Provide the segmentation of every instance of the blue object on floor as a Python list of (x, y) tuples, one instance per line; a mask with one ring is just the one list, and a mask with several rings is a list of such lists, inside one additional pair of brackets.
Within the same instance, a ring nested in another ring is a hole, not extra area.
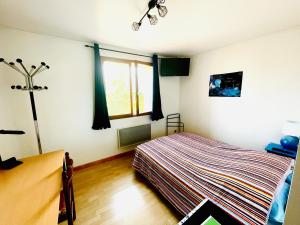
[(293, 158), (294, 159), (296, 158), (297, 152), (298, 151), (287, 149), (285, 149), (282, 145), (274, 143), (270, 143), (266, 146), (265, 150), (267, 150), (267, 152), (280, 155)]
[(281, 145), (286, 149), (294, 150), (297, 151), (299, 142), (299, 138), (295, 136), (292, 136), (288, 135), (283, 137), (282, 137), (280, 141)]

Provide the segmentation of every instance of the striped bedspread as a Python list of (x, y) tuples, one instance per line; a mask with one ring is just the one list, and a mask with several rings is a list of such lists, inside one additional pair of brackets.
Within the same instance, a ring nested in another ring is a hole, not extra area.
[(133, 164), (134, 168), (148, 179), (168, 200), (177, 210), (183, 214), (187, 214), (203, 200), (207, 198), (229, 213), (244, 224), (259, 225), (266, 224), (269, 211), (273, 198), (278, 188), (283, 182), (292, 163), (292, 159), (268, 153), (238, 148), (218, 141), (207, 139), (191, 133), (181, 133), (155, 139), (140, 145), (137, 148)]

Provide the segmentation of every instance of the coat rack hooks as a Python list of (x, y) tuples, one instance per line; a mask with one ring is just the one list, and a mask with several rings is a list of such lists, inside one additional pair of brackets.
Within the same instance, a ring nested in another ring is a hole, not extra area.
[(29, 91), (34, 122), (37, 140), (38, 143), (39, 153), (42, 154), (42, 149), (40, 137), (36, 111), (34, 96), (33, 91), (37, 91), (46, 90), (49, 88), (46, 86), (43, 87), (41, 86), (34, 85), (34, 82), (33, 77), (38, 74), (46, 70), (50, 69), (50, 66), (43, 62), (37, 67), (34, 65), (31, 66), (29, 70), (27, 69), (23, 63), (23, 60), (19, 58), (16, 59), (16, 63), (20, 65), (20, 69), (14, 62), (7, 62), (4, 58), (0, 58), (0, 63), (4, 62), (3, 63), (16, 71), (22, 75), (25, 79), (25, 86), (19, 85), (13, 85), (12, 84), (11, 89), (23, 90), (24, 91)]

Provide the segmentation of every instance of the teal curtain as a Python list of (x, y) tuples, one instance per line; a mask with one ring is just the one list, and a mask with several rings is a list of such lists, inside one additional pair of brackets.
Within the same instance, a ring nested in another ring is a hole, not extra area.
[(152, 121), (156, 121), (164, 118), (162, 111), (161, 105), (160, 86), (159, 81), (158, 62), (158, 57), (157, 55), (153, 55), (152, 59), (153, 67), (153, 97), (152, 108), (152, 112), (151, 117)]
[(94, 109), (94, 119), (92, 129), (96, 130), (109, 128), (111, 127), (108, 112), (106, 98), (105, 89), (104, 84), (102, 67), (101, 62), (99, 45), (95, 43), (94, 46), (95, 71), (95, 82)]

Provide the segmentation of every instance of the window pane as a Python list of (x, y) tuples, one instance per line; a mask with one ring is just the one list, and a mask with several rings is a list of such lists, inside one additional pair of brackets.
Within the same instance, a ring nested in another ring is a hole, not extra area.
[(130, 64), (126, 63), (117, 62), (109, 61), (104, 61), (103, 64), (104, 80), (105, 84), (106, 96), (109, 114), (111, 116), (118, 115), (131, 114), (131, 107), (130, 84)]
[(137, 64), (138, 87), (139, 109), (139, 113), (151, 112), (152, 110), (152, 103), (153, 83), (153, 67), (149, 65), (141, 64)]

